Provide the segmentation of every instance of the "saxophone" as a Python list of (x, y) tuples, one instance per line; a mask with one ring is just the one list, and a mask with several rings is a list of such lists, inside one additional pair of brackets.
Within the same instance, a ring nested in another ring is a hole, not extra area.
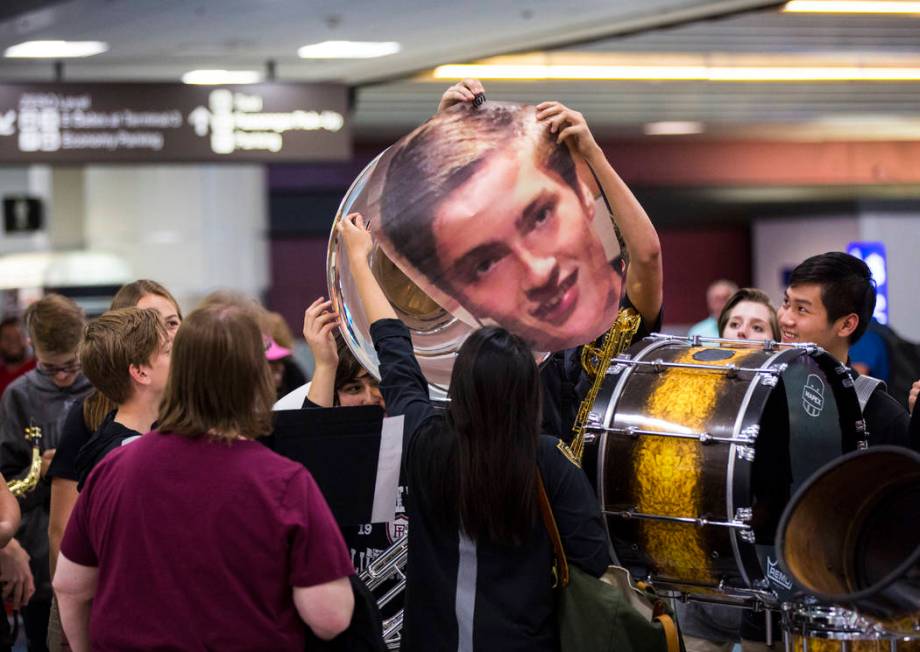
[(42, 436), (40, 427), (36, 426), (30, 426), (25, 428), (25, 433), (26, 439), (30, 441), (32, 446), (32, 459), (28, 474), (24, 478), (10, 481), (8, 485), (10, 491), (15, 497), (19, 498), (35, 489), (41, 477), (42, 457), (40, 446), (41, 435)]
[(591, 410), (605, 378), (606, 372), (613, 358), (623, 352), (629, 345), (641, 325), (641, 318), (637, 311), (631, 308), (624, 308), (619, 311), (617, 318), (599, 346), (592, 344), (583, 346), (581, 354), (581, 365), (585, 372), (593, 378), (592, 384), (580, 406), (573, 427), (573, 439), (566, 452), (560, 439), (560, 449), (580, 466), (583, 455), (586, 429)]

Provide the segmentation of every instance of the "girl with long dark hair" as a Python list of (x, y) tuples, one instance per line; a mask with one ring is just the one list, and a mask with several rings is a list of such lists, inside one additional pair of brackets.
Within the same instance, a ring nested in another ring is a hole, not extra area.
[(552, 575), (553, 551), (538, 510), (538, 489), (541, 478), (547, 490), (569, 562), (598, 577), (610, 563), (606, 535), (597, 503), (583, 471), (566, 457), (555, 438), (540, 435), (540, 378), (533, 356), (524, 341), (501, 328), (489, 327), (474, 332), (461, 348), (452, 373), (448, 413), (436, 413), (429, 398), (427, 384), (414, 357), (409, 332), (398, 319), (367, 265), (372, 243), (361, 216), (352, 215), (339, 223), (339, 235), (343, 239), (380, 361), (381, 385), (389, 416), (404, 415), (404, 462), (408, 479), (409, 548), (405, 618), (402, 636), (402, 650), (557, 650), (558, 646)]

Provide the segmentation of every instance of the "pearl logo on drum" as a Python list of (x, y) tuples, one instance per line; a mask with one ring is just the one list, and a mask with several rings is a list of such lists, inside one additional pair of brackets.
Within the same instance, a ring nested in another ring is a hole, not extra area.
[(810, 374), (806, 380), (802, 395), (803, 408), (808, 415), (816, 418), (820, 416), (823, 410), (825, 398), (824, 399), (825, 385), (822, 379), (817, 374)]

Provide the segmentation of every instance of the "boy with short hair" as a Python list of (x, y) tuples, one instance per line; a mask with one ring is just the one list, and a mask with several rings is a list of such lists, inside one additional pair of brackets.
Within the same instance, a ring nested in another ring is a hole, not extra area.
[[(36, 368), (13, 381), (6, 389), (0, 402), (0, 472), (8, 481), (25, 477), (29, 471), (32, 459), (32, 445), (25, 437), (25, 427), (36, 426), (42, 430), (39, 444), (43, 460), (40, 480), (36, 488), (20, 499), (22, 522), (16, 536), (0, 553), (0, 572), (5, 578), (4, 597), (12, 596), (15, 608), (21, 608), (30, 650), (44, 650), (52, 594), (50, 580), (48, 535), (50, 486), (44, 476), (58, 443), (62, 422), (73, 403), (87, 395), (92, 388), (88, 380), (83, 376), (77, 354), (84, 326), (84, 313), (75, 302), (59, 294), (50, 294), (28, 307), (23, 320), (32, 342), (37, 362)], [(34, 580), (34, 596), (29, 600)]]
[[(792, 270), (782, 306), (777, 311), (783, 342), (812, 342), (822, 347), (838, 360), (849, 365), (848, 348), (860, 338), (867, 328), (875, 307), (876, 289), (869, 268), (862, 260), (842, 252), (829, 252), (809, 258)], [(885, 385), (876, 379), (852, 371), (868, 433), (869, 446), (888, 444), (910, 447), (909, 414), (885, 389)]]
[(79, 353), (84, 372), (93, 385), (117, 406), (116, 410), (107, 415), (101, 426), (80, 450), (75, 463), (81, 489), (90, 472), (101, 459), (111, 451), (132, 441), (150, 430), (157, 417), (159, 406), (168, 379), (171, 345), (166, 326), (157, 310), (132, 307), (109, 311), (87, 325)]

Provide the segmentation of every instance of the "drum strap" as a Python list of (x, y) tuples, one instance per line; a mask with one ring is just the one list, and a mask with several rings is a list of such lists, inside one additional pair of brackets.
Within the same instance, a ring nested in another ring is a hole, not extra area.
[(861, 411), (864, 413), (867, 404), (872, 395), (880, 385), (884, 390), (886, 386), (882, 380), (866, 375), (858, 375), (854, 381), (854, 385), (857, 395)]

